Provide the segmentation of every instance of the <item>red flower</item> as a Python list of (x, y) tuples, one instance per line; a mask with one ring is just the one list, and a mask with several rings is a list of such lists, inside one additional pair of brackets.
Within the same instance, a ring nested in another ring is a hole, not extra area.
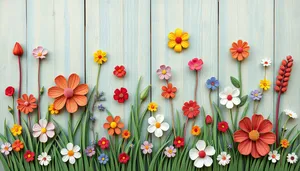
[(14, 87), (10, 86), (6, 88), (5, 91), (5, 95), (8, 96), (13, 96), (13, 95), (15, 91)]
[(288, 84), (290, 75), (291, 75), (292, 68), (293, 64), (293, 60), (292, 56), (287, 56), (286, 59), (282, 60), (281, 65), (278, 71), (278, 74), (276, 82), (275, 91), (283, 93), (287, 91)]
[(26, 162), (30, 162), (34, 160), (35, 154), (35, 153), (29, 150), (27, 150), (24, 155), (24, 157), (26, 161)]
[(212, 117), (209, 115), (207, 115), (205, 119), (206, 124), (211, 124), (213, 121)]
[(120, 89), (116, 89), (114, 92), (114, 97), (113, 95), (114, 100), (118, 101), (118, 103), (124, 103), (127, 99), (128, 101), (129, 94), (128, 96), (127, 89), (122, 87)]
[(190, 100), (189, 102), (185, 102), (183, 107), (182, 108), (183, 111), (185, 116), (186, 116), (190, 119), (194, 118), (195, 117), (201, 112), (199, 110), (200, 106), (196, 103), (198, 102), (194, 101)]
[(120, 78), (124, 77), (126, 75), (126, 71), (124, 66), (122, 64), (121, 66), (117, 66), (113, 69), (115, 69), (113, 72), (114, 75)]
[(98, 142), (99, 147), (104, 150), (105, 149), (109, 148), (109, 144), (110, 144), (109, 140), (104, 137), (102, 137)]
[(226, 121), (222, 121), (218, 123), (218, 129), (219, 131), (224, 133), (225, 132), (227, 131), (229, 127), (228, 128), (228, 123)]
[(125, 153), (121, 153), (118, 158), (120, 163), (125, 164), (129, 161), (130, 157), (130, 156)]
[(184, 138), (183, 138), (179, 136), (177, 136), (174, 141), (174, 144), (176, 148), (179, 148), (184, 146)]
[(13, 50), (13, 54), (16, 56), (17, 56), (21, 57), (23, 54), (23, 50), (21, 45), (17, 42), (16, 42)]

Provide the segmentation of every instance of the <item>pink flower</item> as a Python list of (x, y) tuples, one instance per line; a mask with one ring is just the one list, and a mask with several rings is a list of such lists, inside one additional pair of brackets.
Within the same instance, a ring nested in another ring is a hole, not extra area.
[(43, 143), (47, 142), (48, 141), (48, 137), (51, 138), (53, 138), (55, 134), (55, 125), (53, 123), (49, 122), (45, 119), (41, 119), (39, 122), (39, 123), (34, 124), (32, 129), (33, 131), (33, 137), (39, 137), (39, 141)]
[(43, 48), (42, 46), (38, 46), (37, 48), (33, 49), (32, 53), (34, 57), (38, 59), (42, 59), (46, 58), (46, 56), (48, 52), (48, 51)]
[(202, 59), (195, 58), (193, 59), (188, 62), (188, 67), (189, 65), (190, 70), (194, 70), (198, 71), (202, 69), (203, 62)]
[(157, 73), (160, 79), (163, 80), (163, 79), (167, 80), (171, 78), (171, 67), (163, 65), (161, 65), (159, 69), (157, 69), (156, 73)]

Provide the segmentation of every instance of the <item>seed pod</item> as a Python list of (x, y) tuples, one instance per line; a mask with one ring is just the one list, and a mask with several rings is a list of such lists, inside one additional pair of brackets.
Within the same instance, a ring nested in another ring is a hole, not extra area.
[(281, 64), (278, 71), (278, 75), (276, 81), (276, 87), (273, 89), (277, 92), (279, 92), (283, 93), (287, 91), (288, 84), (289, 78), (291, 75), (292, 68), (293, 64), (293, 60), (292, 56), (287, 56), (286, 59), (282, 60)]

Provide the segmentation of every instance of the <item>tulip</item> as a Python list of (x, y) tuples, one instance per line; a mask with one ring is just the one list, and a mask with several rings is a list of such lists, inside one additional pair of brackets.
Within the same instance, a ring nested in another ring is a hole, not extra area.
[(13, 50), (13, 54), (16, 56), (17, 56), (21, 57), (23, 54), (23, 49), (21, 45), (17, 42), (16, 42)]

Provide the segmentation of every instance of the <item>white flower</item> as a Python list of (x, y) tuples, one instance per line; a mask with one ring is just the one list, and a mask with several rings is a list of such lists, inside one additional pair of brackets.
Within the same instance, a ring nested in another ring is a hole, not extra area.
[(1, 145), (1, 153), (6, 154), (4, 155), (9, 155), (10, 153), (11, 150), (12, 152), (12, 148), (10, 143), (7, 142)]
[(159, 114), (157, 114), (156, 117), (153, 117), (153, 116), (148, 119), (148, 123), (150, 124), (147, 129), (149, 133), (153, 133), (153, 131), (156, 137), (161, 137), (163, 135), (163, 131), (167, 131), (169, 128), (169, 124), (165, 122), (163, 122), (164, 120), (164, 116)]
[(286, 115), (290, 116), (289, 117), (294, 119), (298, 118), (297, 114), (291, 110), (287, 109), (284, 110), (284, 111)]
[(280, 160), (280, 153), (279, 155), (278, 151), (274, 150), (275, 151), (271, 151), (267, 154), (270, 156), (268, 156), (268, 160), (271, 160), (273, 164), (274, 163), (275, 163)]
[(207, 146), (206, 148), (206, 144), (205, 141), (201, 140), (199, 140), (196, 144), (196, 148), (192, 148), (189, 152), (189, 156), (191, 160), (195, 160), (194, 162), (194, 166), (198, 168), (202, 168), (204, 164), (206, 167), (210, 167), (212, 165), (213, 161), (211, 157), (209, 157), (215, 154), (215, 150), (213, 146)]
[(38, 156), (39, 164), (43, 166), (47, 166), (51, 160), (51, 156), (46, 153), (47, 152), (42, 152), (41, 155)]
[(217, 156), (217, 160), (219, 161), (219, 165), (225, 166), (226, 165), (230, 163), (231, 156), (225, 152), (220, 152), (222, 153)]
[(54, 137), (55, 133), (54, 128), (55, 130), (55, 125), (53, 123), (49, 122), (45, 119), (41, 119), (40, 121), (39, 119), (39, 123), (34, 124), (32, 129), (33, 131), (33, 136), (37, 138), (38, 137), (39, 137), (39, 141), (43, 143), (47, 142), (48, 141), (48, 137), (50, 138)]
[(287, 162), (291, 164), (293, 164), (297, 162), (298, 156), (293, 152), (293, 153), (290, 154), (290, 152), (287, 157)]
[(77, 161), (75, 160), (81, 158), (80, 147), (77, 145), (74, 146), (72, 143), (68, 143), (67, 146), (67, 148), (63, 148), (61, 151), (61, 153), (63, 156), (62, 160), (64, 161), (62, 162), (67, 162), (68, 160), (70, 164), (73, 164)]
[(239, 97), (237, 97), (241, 94), (240, 93), (239, 89), (228, 87), (227, 86), (224, 90), (224, 91), (219, 93), (219, 95), (220, 99), (221, 97), (220, 102), (222, 105), (226, 105), (226, 108), (231, 109), (236, 105), (240, 104), (241, 101)]
[(272, 61), (269, 59), (265, 59), (267, 58), (261, 60), (261, 64), (265, 67), (267, 67), (271, 65)]

